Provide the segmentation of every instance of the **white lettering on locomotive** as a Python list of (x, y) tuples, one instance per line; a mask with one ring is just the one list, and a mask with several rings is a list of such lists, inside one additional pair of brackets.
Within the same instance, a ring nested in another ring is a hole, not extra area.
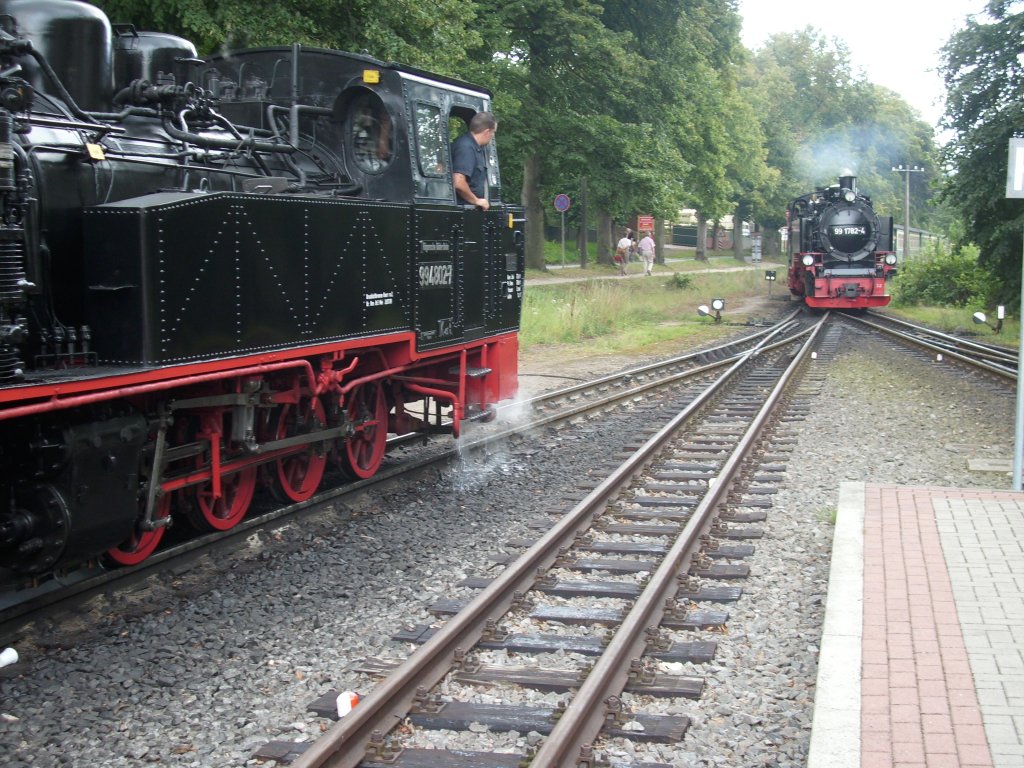
[(441, 262), (437, 263), (424, 263), (419, 266), (419, 288), (444, 288), (452, 286), (453, 280), (453, 265), (449, 262)]
[(381, 293), (374, 293), (364, 294), (364, 306), (369, 307), (390, 305), (394, 303), (394, 296), (393, 292), (383, 292)]
[(505, 298), (509, 300), (516, 298), (522, 298), (523, 295), (524, 281), (522, 276), (511, 272), (506, 273), (505, 290)]
[(450, 252), (451, 248), (450, 242), (445, 240), (424, 240), (420, 242), (420, 253), (427, 253)]
[(832, 226), (832, 235), (867, 235), (867, 228), (863, 226)]

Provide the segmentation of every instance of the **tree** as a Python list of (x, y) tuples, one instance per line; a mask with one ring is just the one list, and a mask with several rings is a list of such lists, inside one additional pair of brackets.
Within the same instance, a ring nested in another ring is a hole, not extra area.
[(684, 203), (698, 211), (697, 258), (705, 258), (706, 222), (728, 214), (734, 206), (736, 191), (728, 172), (737, 151), (738, 137), (729, 130), (736, 125), (729, 120), (732, 109), (738, 105), (734, 98), (737, 74), (735, 65), (744, 56), (739, 41), (740, 20), (733, 2), (727, 3), (693, 0), (688, 5), (685, 23), (672, 53), (679, 71), (681, 100), (676, 110), (674, 140), (681, 154), (689, 163), (683, 178), (685, 193)]
[(390, 0), (383, 2), (368, 0), (94, 0), (113, 21), (131, 23), (140, 29), (172, 32), (192, 41), (202, 55), (210, 55), (227, 48), (298, 43), (358, 52), (364, 50), (383, 60), (394, 60), (446, 74), (457, 74), (464, 68), (467, 48), (480, 43), (475, 27), (474, 5), (456, 0), (433, 0), (429, 4), (413, 0)]
[(571, 189), (586, 176), (588, 201), (599, 225), (598, 260), (611, 261), (611, 222), (622, 222), (639, 212), (671, 219), (685, 201), (701, 200), (727, 213), (733, 186), (721, 168), (733, 142), (726, 129), (724, 98), (717, 91), (720, 70), (742, 52), (738, 40), (739, 23), (733, 0), (649, 0), (641, 4), (624, 0), (605, 0), (601, 3), (553, 0), (530, 0), (519, 4), (482, 0), (479, 30), (485, 43), (471, 55), (480, 68), (478, 79), (504, 95), (505, 102), (495, 102), (507, 127), (501, 146), (506, 169), (510, 158), (522, 158), (523, 198), (532, 231), (527, 238), (527, 263), (542, 267), (540, 223), (550, 207), (541, 203)]
[(768, 152), (764, 133), (753, 107), (738, 89), (733, 89), (728, 95), (726, 106), (727, 130), (731, 139), (730, 146), (731, 150), (726, 170), (733, 193), (733, 249), (735, 258), (742, 259), (742, 222), (748, 220), (755, 211), (764, 207), (764, 203), (778, 183), (780, 172), (767, 164)]
[[(850, 69), (848, 52), (842, 42), (828, 39), (810, 26), (797, 32), (775, 35), (754, 56), (752, 65), (744, 71), (742, 92), (760, 115), (766, 139), (767, 161), (779, 174), (755, 189), (763, 198), (754, 202), (755, 217), (770, 232), (785, 224), (785, 209), (794, 197), (835, 182), (841, 174), (854, 173), (860, 189), (871, 197), (879, 214), (902, 212), (903, 180), (891, 167), (907, 163), (924, 166), (932, 176), (937, 172), (936, 152), (931, 130), (896, 93), (868, 82), (863, 74)], [(927, 183), (915, 180), (912, 207), (919, 223), (932, 193)]]
[(479, 69), (481, 83), (492, 84), (505, 100), (495, 103), (505, 127), (501, 150), (506, 167), (510, 158), (520, 158), (522, 171), (522, 200), (528, 219), (526, 250), (528, 266), (543, 269), (544, 200), (567, 190), (561, 184), (574, 183), (584, 174), (588, 176), (588, 198), (592, 207), (602, 207), (610, 194), (606, 176), (592, 171), (606, 166), (599, 159), (622, 158), (633, 131), (611, 117), (628, 105), (628, 84), (636, 81), (638, 59), (625, 55), (629, 33), (615, 33), (601, 22), (602, 6), (583, 0), (526, 0), (517, 4), (500, 0), (482, 0), (478, 3), (482, 44), (469, 53)]
[(943, 194), (959, 212), (965, 226), (965, 238), (979, 244), (981, 264), (996, 275), (991, 300), (1017, 307), (1021, 289), (1022, 228), (1024, 224), (1024, 201), (1004, 198), (1008, 139), (1019, 134), (1024, 121), (1024, 102), (1020, 96), (1024, 85), (1024, 72), (1017, 58), (1024, 50), (1024, 12), (1012, 12), (1018, 3), (1011, 0), (991, 0), (985, 10), (991, 20), (968, 19), (964, 28), (952, 36), (943, 49), (943, 72), (948, 94), (944, 125), (954, 131), (954, 139), (946, 146), (945, 157), (954, 172), (949, 178)]

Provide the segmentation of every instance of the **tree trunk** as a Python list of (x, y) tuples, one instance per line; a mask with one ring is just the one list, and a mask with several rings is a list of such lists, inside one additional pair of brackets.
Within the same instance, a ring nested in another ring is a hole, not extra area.
[(523, 184), (522, 197), (527, 221), (525, 237), (525, 258), (527, 268), (546, 270), (544, 255), (544, 212), (540, 197), (539, 181), (540, 157), (535, 154), (530, 154), (524, 162)]
[(613, 258), (614, 246), (614, 236), (612, 230), (612, 219), (610, 214), (606, 211), (602, 210), (598, 210), (596, 215), (597, 225), (597, 259), (598, 263), (610, 265), (614, 264)]
[(708, 261), (707, 248), (706, 249), (707, 237), (707, 220), (703, 215), (698, 212), (697, 217), (697, 241), (696, 246), (695, 259), (701, 261)]
[(578, 243), (580, 266), (583, 270), (587, 268), (588, 260), (588, 236), (587, 232), (588, 220), (587, 183), (587, 177), (583, 176), (580, 180), (580, 209), (579, 214), (581, 223), (578, 238)]
[(655, 263), (660, 264), (665, 264), (665, 255), (664, 251), (665, 243), (665, 220), (660, 218), (654, 218), (654, 229), (653, 238), (655, 241), (656, 250), (655, 251)]

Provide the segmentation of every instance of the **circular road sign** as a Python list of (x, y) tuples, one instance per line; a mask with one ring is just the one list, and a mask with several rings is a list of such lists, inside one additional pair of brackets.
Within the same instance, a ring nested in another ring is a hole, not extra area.
[(554, 206), (557, 211), (564, 212), (569, 209), (571, 202), (569, 197), (564, 194), (559, 194), (554, 199)]

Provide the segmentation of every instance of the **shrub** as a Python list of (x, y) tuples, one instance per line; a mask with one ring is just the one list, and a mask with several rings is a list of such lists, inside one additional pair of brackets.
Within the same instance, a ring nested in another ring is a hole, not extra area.
[(672, 289), (683, 290), (689, 289), (693, 284), (693, 279), (690, 275), (679, 272), (673, 272), (666, 284), (667, 287)]
[(978, 251), (976, 246), (967, 246), (956, 252), (948, 250), (945, 244), (938, 242), (929, 245), (918, 256), (902, 264), (894, 280), (893, 299), (895, 304), (905, 306), (926, 305), (962, 307), (970, 305), (985, 306), (987, 297), (987, 290), (992, 278), (987, 270), (978, 263)]

